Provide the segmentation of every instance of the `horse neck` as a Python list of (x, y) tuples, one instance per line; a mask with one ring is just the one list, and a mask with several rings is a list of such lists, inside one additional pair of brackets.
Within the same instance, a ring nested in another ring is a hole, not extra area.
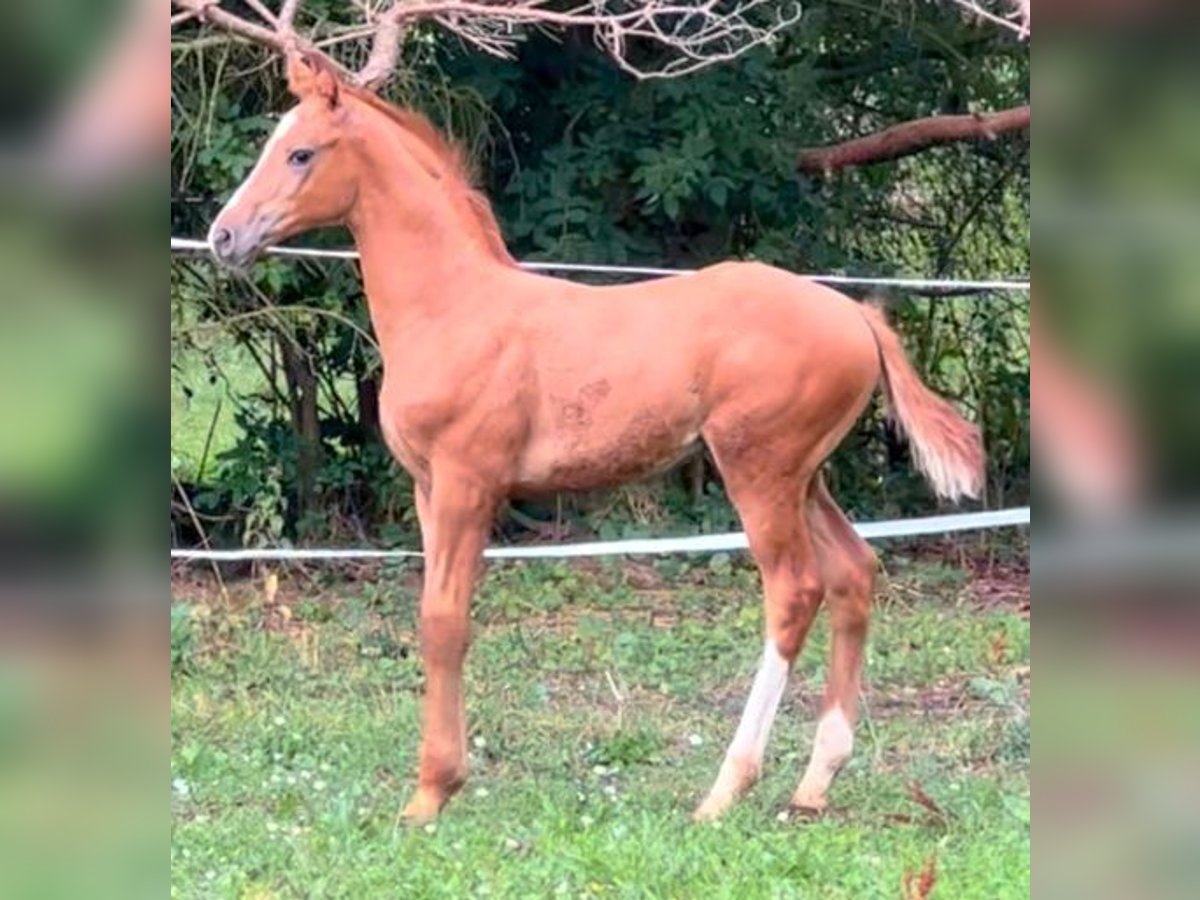
[(358, 197), (347, 221), (360, 253), (361, 268), (373, 324), (382, 341), (413, 319), (457, 315), (471, 316), (474, 304), (484, 301), (478, 286), (486, 281), (486, 274), (509, 266), (497, 257), (470, 211), (460, 187), (448, 172), (437, 177), (425, 168), (393, 127), (376, 127), (360, 142)]

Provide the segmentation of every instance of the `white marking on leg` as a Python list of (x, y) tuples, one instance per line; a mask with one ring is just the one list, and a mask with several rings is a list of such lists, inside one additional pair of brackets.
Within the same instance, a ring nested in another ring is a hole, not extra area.
[(261, 169), (273, 149), (294, 126), (298, 120), (298, 107), (294, 107), (282, 117), (266, 143), (254, 167), (246, 178), (242, 182), (215, 218), (209, 232), (209, 238), (210, 250), (212, 243), (212, 235), (221, 219), (227, 211), (237, 206), (250, 184)]
[(768, 640), (736, 733), (728, 749), (716, 781), (707, 798), (696, 813), (697, 818), (704, 819), (714, 818), (724, 812), (744, 790), (758, 778), (766, 745), (788, 677), (790, 666), (772, 642)]
[(737, 731), (727, 753), (728, 757), (749, 758), (761, 763), (765, 747), (789, 673), (789, 665), (776, 648), (772, 641), (765, 642), (763, 656), (750, 693)]
[(827, 804), (826, 794), (836, 774), (852, 753), (853, 743), (853, 730), (840, 705), (834, 705), (819, 720), (810, 761), (803, 777), (792, 799), (792, 805), (815, 810), (823, 810)]

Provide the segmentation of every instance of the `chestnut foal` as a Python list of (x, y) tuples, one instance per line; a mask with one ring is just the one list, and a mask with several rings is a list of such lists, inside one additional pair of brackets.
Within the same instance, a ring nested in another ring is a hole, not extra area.
[(380, 409), (386, 444), (413, 478), (427, 566), (420, 608), (421, 649), (427, 680), (417, 789), (404, 814), (417, 821), (433, 817), (468, 777), (463, 671), (469, 638), (469, 606), (494, 514), (507, 497), (618, 484), (668, 466), (702, 439), (710, 449), (741, 519), (764, 584), (766, 642), (744, 713), (711, 791), (695, 813), (701, 820), (719, 816), (759, 778), (765, 744), (793, 662), (822, 600), (832, 618), (832, 658), (811, 760), (791, 802), (798, 808), (821, 810), (832, 778), (851, 753), (861, 665), (876, 562), (823, 485), (818, 470), (883, 383), (920, 468), (943, 498), (978, 495), (984, 460), (978, 431), (922, 384), (881, 314), (810, 280), (758, 263), (723, 263), (691, 275), (602, 289), (524, 272), (508, 256), (487, 200), (471, 189), (458, 153), (423, 118), (340, 81), (316, 59), (293, 54), (288, 59), (289, 86), (300, 102), (283, 117), (254, 169), (213, 222), (208, 240), (217, 259), (232, 266), (248, 265), (267, 244), (319, 226), (344, 223), (358, 246), (370, 313), (385, 363)]

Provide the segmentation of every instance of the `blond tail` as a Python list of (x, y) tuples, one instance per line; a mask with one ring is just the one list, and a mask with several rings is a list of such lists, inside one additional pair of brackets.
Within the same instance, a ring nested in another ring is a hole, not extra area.
[(916, 466), (926, 477), (938, 495), (953, 501), (963, 496), (980, 497), (984, 479), (984, 452), (979, 428), (962, 417), (951, 404), (926, 387), (909, 361), (899, 338), (878, 308), (864, 304), (862, 311), (876, 341), (882, 362), (884, 383), (894, 418), (909, 441)]

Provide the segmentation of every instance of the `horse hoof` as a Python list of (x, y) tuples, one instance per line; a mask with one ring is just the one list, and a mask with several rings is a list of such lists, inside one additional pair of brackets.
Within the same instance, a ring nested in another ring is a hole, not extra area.
[(401, 814), (402, 820), (411, 825), (421, 825), (435, 821), (445, 801), (430, 791), (418, 789), (418, 791), (405, 807)]
[(814, 820), (822, 817), (827, 810), (828, 802), (824, 796), (797, 796), (793, 797), (789, 803), (786, 811), (789, 815), (802, 820)]
[(724, 801), (710, 796), (695, 810), (692, 816), (692, 821), (698, 823), (709, 823), (714, 822), (721, 818), (731, 805), (731, 801)]

